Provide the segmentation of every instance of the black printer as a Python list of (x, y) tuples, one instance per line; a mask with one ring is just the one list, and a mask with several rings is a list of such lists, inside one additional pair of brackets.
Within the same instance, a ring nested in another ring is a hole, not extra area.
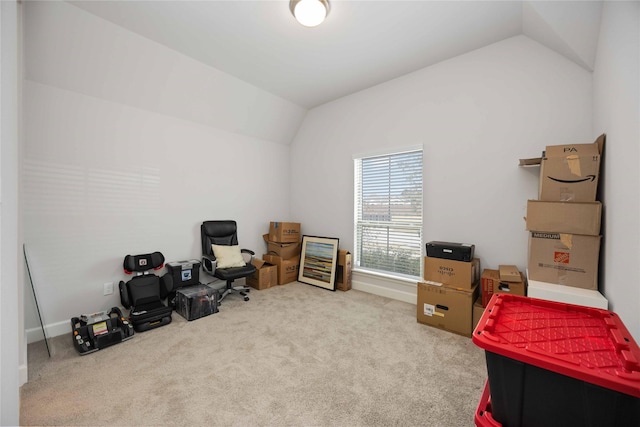
[(474, 252), (475, 244), (458, 243), (437, 241), (432, 241), (427, 243), (426, 244), (426, 252), (428, 257), (440, 258), (445, 259), (468, 262), (471, 262), (474, 256)]

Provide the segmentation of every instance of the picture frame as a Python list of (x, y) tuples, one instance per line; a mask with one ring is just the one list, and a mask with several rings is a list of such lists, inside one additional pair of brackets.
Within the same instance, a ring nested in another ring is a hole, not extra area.
[(335, 285), (339, 239), (337, 238), (323, 237), (303, 235), (302, 240), (300, 264), (298, 274), (298, 281), (304, 283), (335, 291)]

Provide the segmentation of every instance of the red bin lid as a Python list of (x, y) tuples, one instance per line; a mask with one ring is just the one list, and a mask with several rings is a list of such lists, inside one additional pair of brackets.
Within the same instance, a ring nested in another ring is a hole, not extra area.
[(473, 334), (472, 340), (478, 346), (488, 351), (583, 381), (640, 398), (640, 349), (618, 315), (611, 311), (508, 294), (494, 294), (486, 308)]

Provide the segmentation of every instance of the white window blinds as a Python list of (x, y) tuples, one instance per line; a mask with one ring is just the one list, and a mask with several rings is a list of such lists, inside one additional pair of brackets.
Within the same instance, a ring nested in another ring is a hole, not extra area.
[(423, 172), (423, 157), (422, 148), (410, 151), (355, 159), (355, 198), (355, 266), (360, 268), (417, 277), (421, 277), (422, 240)]

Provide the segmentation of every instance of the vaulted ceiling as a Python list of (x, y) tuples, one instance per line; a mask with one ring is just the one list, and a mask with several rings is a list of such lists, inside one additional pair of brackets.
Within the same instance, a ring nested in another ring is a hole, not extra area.
[(288, 0), (237, 1), (200, 1), (180, 0), (128, 1), (69, 1), (73, 5), (305, 108), (311, 108), (344, 96), (513, 36), (525, 34), (591, 72), (595, 59), (602, 6), (602, 1), (399, 1), (332, 0), (330, 14), (324, 23), (314, 28), (306, 28), (297, 23), (290, 12)]

